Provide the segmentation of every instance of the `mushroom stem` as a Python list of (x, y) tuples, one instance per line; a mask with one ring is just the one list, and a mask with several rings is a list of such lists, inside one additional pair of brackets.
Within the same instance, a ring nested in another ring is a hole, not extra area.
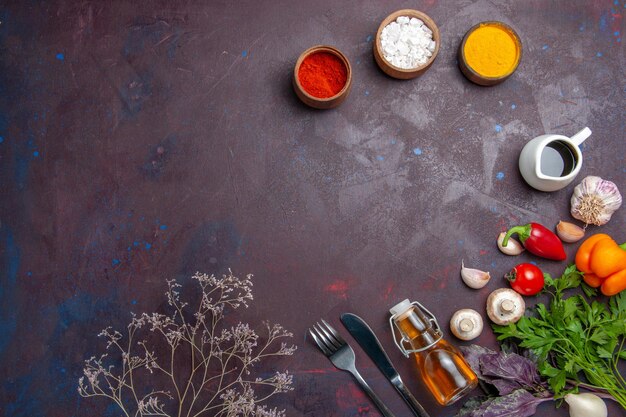
[(512, 300), (508, 299), (502, 300), (499, 306), (500, 311), (504, 314), (508, 314), (514, 311), (515, 309), (515, 304)]
[(472, 330), (474, 327), (474, 325), (472, 321), (468, 318), (465, 318), (461, 320), (459, 324), (459, 328), (464, 332), (468, 332)]

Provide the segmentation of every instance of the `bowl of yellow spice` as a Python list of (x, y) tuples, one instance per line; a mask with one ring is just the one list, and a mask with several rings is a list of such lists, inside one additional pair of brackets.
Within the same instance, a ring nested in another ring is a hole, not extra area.
[(459, 65), (462, 72), (470, 81), (483, 86), (489, 86), (501, 83), (514, 73), (520, 63), (522, 55), (522, 46), (519, 36), (510, 26), (498, 21), (485, 21), (474, 26), (465, 34), (459, 49)]

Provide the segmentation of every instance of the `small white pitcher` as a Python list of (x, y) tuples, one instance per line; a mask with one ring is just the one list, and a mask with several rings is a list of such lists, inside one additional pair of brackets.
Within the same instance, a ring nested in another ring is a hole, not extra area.
[(519, 169), (526, 182), (535, 189), (548, 192), (559, 190), (571, 183), (578, 174), (582, 166), (583, 157), (579, 147), (591, 134), (591, 130), (586, 127), (570, 138), (555, 134), (547, 134), (539, 136), (528, 142), (521, 151), (519, 159)]

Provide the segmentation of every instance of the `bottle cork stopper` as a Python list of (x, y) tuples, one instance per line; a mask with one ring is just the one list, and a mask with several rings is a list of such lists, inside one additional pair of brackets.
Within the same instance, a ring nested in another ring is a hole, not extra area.
[(389, 310), (392, 315), (398, 315), (406, 311), (412, 307), (411, 303), (409, 299), (405, 299), (399, 303), (394, 306)]

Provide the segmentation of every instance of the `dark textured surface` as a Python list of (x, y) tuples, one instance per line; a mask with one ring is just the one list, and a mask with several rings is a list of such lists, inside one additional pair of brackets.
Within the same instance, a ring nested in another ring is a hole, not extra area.
[[(0, 413), (5, 416), (119, 416), (119, 412), (102, 400), (83, 400), (75, 390), (83, 359), (103, 350), (96, 333), (106, 326), (123, 327), (133, 312), (153, 311), (162, 306), (166, 277), (184, 281), (194, 271), (254, 273), (255, 303), (236, 318), (258, 325), (261, 318), (279, 322), (295, 333), (296, 356), (272, 365), (289, 368), (295, 377), (295, 391), (276, 399), (290, 416), (378, 416), (347, 374), (336, 370), (305, 336), (305, 329), (322, 316), (342, 330), (338, 315), (348, 311), (361, 315), (375, 329), (406, 382), (433, 417), (453, 415), (455, 408), (439, 408), (418, 383), (412, 363), (394, 349), (387, 323), (387, 308), (404, 298), (417, 299), (433, 310), (444, 327), (456, 308), (467, 307), (482, 311), (488, 292), (506, 284), (500, 277), (519, 261), (534, 260), (548, 272), (559, 275), (565, 265), (524, 256), (514, 259), (499, 254), (494, 239), (506, 227), (535, 220), (551, 227), (569, 216), (569, 197), (576, 182), (556, 193), (538, 193), (524, 184), (515, 164), (524, 142), (547, 131), (570, 135), (588, 125), (594, 133), (583, 145), (584, 163), (579, 179), (591, 174), (613, 180), (625, 192), (623, 1), (436, 1), (410, 2), (175, 1), (110, 1), (6, 1), (0, 8), (0, 346)], [(372, 57), (372, 38), (381, 20), (393, 10), (410, 7), (424, 11), (438, 23), (443, 41), (437, 61), (422, 77), (408, 82), (389, 79), (377, 68)], [(502, 20), (517, 29), (525, 49), (519, 70), (502, 85), (485, 89), (466, 82), (455, 64), (456, 49), (464, 32), (481, 20)], [(351, 59), (354, 80), (350, 96), (338, 109), (322, 112), (303, 107), (291, 89), (292, 68), (300, 52), (315, 44), (334, 44)], [(369, 359), (356, 347), (363, 374), (400, 417), (409, 413)], [(458, 278), (461, 259), (469, 266), (490, 270), (493, 278), (484, 290), (470, 291)], [(622, 208), (601, 231), (626, 241), (626, 209)], [(496, 347), (494, 335), (487, 329), (477, 343)], [(568, 415), (543, 403), (539, 415)], [(567, 245), (572, 256), (578, 245)]]

